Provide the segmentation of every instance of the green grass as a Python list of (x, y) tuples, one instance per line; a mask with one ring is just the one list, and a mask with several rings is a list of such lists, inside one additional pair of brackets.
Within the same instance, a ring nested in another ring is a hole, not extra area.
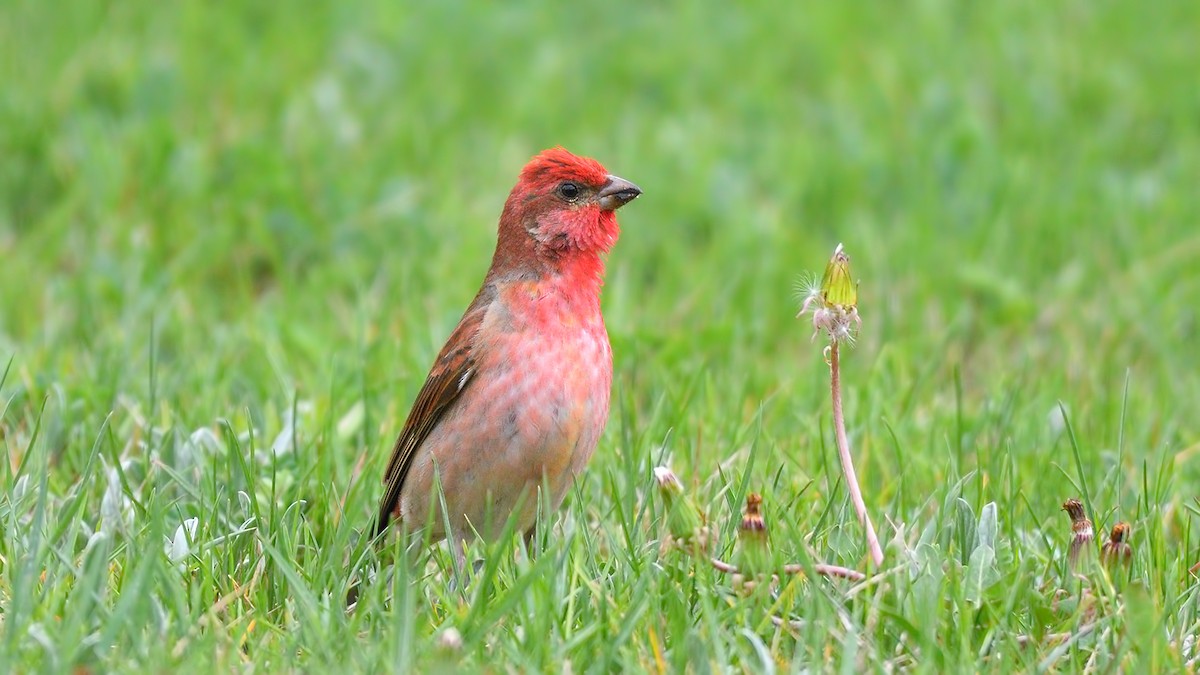
[[(810, 4), (556, 3), (179, 3), (9, 0), (0, 11), (0, 448), (0, 671), (369, 671), (457, 669), (498, 671), (778, 669), (980, 671), (1194, 667), (1200, 539), (1190, 538), (1200, 490), (1200, 274), (1200, 89), (1196, 85), (1196, 3), (1081, 2)], [(556, 143), (595, 157), (646, 191), (621, 217), (624, 233), (611, 258), (603, 302), (616, 359), (611, 422), (588, 472), (543, 534), (544, 551), (530, 562), (514, 539), (471, 552), (489, 563), (465, 597), (449, 589), (446, 552), (371, 551), (364, 545), (389, 447), (434, 355), (476, 290), (489, 259), (496, 218), (519, 168), (534, 152)], [(669, 462), (713, 519), (721, 556), (731, 557), (744, 492), (761, 490), (777, 555), (864, 568), (865, 545), (836, 468), (825, 365), (797, 311), (795, 284), (805, 271), (819, 272), (838, 241), (846, 244), (861, 282), (862, 339), (842, 358), (849, 431), (869, 509), (889, 547), (886, 569), (861, 584), (794, 578), (771, 599), (737, 595), (728, 577), (659, 548), (663, 519), (650, 468)], [(1058, 506), (1073, 495), (1090, 504), (1099, 527), (1130, 521), (1135, 552), (1131, 573), (1110, 578), (1089, 567), (1086, 600), (1065, 565), (1070, 526)], [(341, 603), (357, 562), (381, 571), (349, 616)], [(994, 528), (994, 562), (974, 551)], [(771, 615), (804, 621), (796, 631), (773, 626)], [(439, 646), (450, 627), (462, 636), (461, 648)]]

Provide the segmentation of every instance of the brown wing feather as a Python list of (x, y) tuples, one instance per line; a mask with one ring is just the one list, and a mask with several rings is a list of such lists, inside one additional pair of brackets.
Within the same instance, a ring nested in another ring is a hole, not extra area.
[(468, 386), (474, 374), (476, 360), (475, 337), (490, 305), (481, 291), (443, 347), (417, 397), (395, 444), (384, 475), (385, 492), (380, 503), (375, 532), (376, 536), (386, 529), (393, 513), (397, 508), (400, 494), (418, 448)]

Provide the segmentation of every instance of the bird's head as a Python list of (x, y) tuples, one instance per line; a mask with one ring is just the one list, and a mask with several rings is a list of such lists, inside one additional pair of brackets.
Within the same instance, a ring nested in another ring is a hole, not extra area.
[(596, 160), (575, 155), (559, 146), (541, 152), (525, 166), (506, 203), (499, 227), (497, 253), (506, 248), (512, 253), (532, 253), (538, 260), (549, 263), (569, 261), (575, 258), (594, 258), (609, 251), (618, 238), (619, 232), (615, 211), (641, 194), (641, 190), (631, 182), (612, 175)]

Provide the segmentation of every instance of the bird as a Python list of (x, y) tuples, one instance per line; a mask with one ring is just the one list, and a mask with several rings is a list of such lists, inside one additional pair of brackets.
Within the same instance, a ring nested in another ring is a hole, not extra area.
[(596, 449), (608, 417), (612, 379), (612, 353), (600, 303), (607, 256), (620, 235), (615, 211), (643, 193), (636, 184), (611, 174), (595, 159), (578, 156), (560, 146), (541, 151), (524, 166), (504, 205), (498, 224), (496, 247), (483, 284), (435, 359), (394, 445), (383, 475), (384, 488), (374, 529), (378, 538), (397, 521), (412, 529), (429, 528), (430, 541), (449, 539), (457, 570), (463, 570), (465, 541), (474, 534), (493, 541), (513, 517), (517, 530), (531, 537), (541, 501), (556, 510)]

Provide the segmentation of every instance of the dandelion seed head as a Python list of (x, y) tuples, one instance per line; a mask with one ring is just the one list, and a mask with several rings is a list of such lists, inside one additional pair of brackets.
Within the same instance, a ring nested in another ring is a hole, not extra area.
[(820, 280), (814, 273), (805, 271), (795, 283), (794, 290), (797, 301), (801, 303), (801, 309), (799, 314), (804, 314), (813, 301), (821, 299), (821, 291)]
[(824, 276), (819, 280), (812, 274), (803, 274), (796, 287), (797, 295), (801, 303), (799, 317), (810, 313), (814, 332), (812, 337), (813, 341), (819, 333), (824, 332), (832, 341), (853, 344), (861, 327), (862, 322), (857, 310), (857, 284), (852, 280), (848, 256), (844, 251), (843, 246), (839, 244), (827, 266)]

